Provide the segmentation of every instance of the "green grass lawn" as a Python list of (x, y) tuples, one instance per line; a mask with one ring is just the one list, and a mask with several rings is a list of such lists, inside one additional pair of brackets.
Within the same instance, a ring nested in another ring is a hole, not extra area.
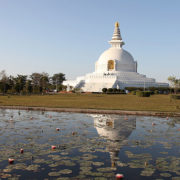
[(84, 108), (95, 109), (124, 110), (128, 110), (149, 111), (159, 111), (180, 112), (180, 100), (170, 100), (170, 96), (168, 95), (153, 95), (150, 97), (138, 97), (134, 95), (118, 95), (96, 94), (59, 94), (57, 95), (44, 95), (18, 96), (12, 95), (14, 96), (0, 96), (0, 106), (29, 106), (50, 107), (73, 108)]

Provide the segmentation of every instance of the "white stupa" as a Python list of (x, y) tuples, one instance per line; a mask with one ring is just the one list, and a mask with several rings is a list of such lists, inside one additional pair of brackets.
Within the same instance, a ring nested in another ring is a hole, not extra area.
[(106, 140), (106, 151), (110, 153), (110, 155), (112, 167), (116, 166), (116, 164), (119, 159), (118, 155), (121, 148), (123, 148), (123, 146), (127, 144), (129, 136), (130, 136), (133, 131), (136, 127), (136, 117), (132, 116), (129, 116), (125, 121), (123, 116), (111, 115), (95, 115), (91, 114), (90, 116), (93, 117), (94, 121), (94, 126), (96, 129), (99, 136)]
[(95, 72), (84, 75), (86, 76), (77, 77), (77, 79), (75, 80), (71, 80), (65, 81), (64, 80), (63, 85), (71, 86), (75, 88), (79, 88), (86, 92), (102, 92), (103, 87), (104, 88), (116, 88), (123, 89), (126, 87), (166, 87), (170, 86), (166, 83), (160, 83), (156, 82), (154, 78), (148, 78), (144, 75), (138, 73), (137, 70), (137, 63), (134, 59), (131, 54), (122, 48), (122, 47), (125, 43), (123, 41), (120, 33), (119, 24), (120, 23), (116, 22), (112, 40), (108, 42), (111, 44), (111, 47), (107, 50), (102, 53), (99, 58), (95, 64)]

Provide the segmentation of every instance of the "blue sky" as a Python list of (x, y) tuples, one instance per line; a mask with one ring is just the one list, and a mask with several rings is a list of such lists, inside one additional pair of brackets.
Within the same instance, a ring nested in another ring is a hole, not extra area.
[(46, 72), (50, 74), (61, 72), (65, 73), (67, 78), (72, 79), (80, 75), (83, 75), (94, 71), (94, 65), (102, 52), (110, 47), (107, 41), (111, 40), (115, 22), (119, 20), (120, 26), (121, 34), (126, 46), (122, 47), (130, 52), (138, 63), (138, 72), (157, 79), (159, 81), (167, 81), (167, 76), (174, 75), (180, 78), (180, 0), (153, 0), (149, 1), (141, 0), (51, 0), (0, 0), (0, 70), (5, 69), (9, 75), (24, 74), (30, 74), (33, 72)]

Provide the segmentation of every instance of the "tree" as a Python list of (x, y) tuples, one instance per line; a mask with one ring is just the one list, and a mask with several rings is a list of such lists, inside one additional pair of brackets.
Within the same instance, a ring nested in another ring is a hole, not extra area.
[(41, 87), (43, 92), (48, 89), (49, 81), (49, 77), (48, 73), (43, 72), (41, 75), (40, 83), (40, 87)]
[(31, 80), (27, 80), (26, 82), (25, 89), (26, 93), (32, 93), (32, 86), (31, 82), (33, 82)]
[(30, 76), (32, 82), (33, 92), (34, 93), (40, 93), (41, 92), (40, 85), (42, 75), (39, 73), (32, 73)]
[(59, 91), (59, 90), (63, 90), (67, 87), (63, 85), (62, 84), (62, 83), (65, 79), (65, 74), (61, 73), (54, 74), (53, 77), (50, 78), (48, 73), (44, 72), (40, 73), (32, 73), (29, 77), (29, 79), (27, 75), (22, 75), (18, 74), (17, 76), (7, 76), (5, 70), (1, 70), (3, 71), (0, 71), (0, 92), (4, 94), (5, 93), (37, 93), (46, 92), (46, 90), (52, 90), (52, 91), (56, 89)]
[(26, 75), (17, 75), (17, 77), (13, 78), (14, 80), (15, 87), (14, 87), (16, 91), (16, 92), (21, 93), (19, 92), (23, 91), (24, 88), (26, 83), (27, 77)]
[(47, 88), (48, 90), (49, 82), (49, 77), (48, 73), (42, 72), (44, 73), (32, 73), (30, 76), (30, 77), (32, 81), (33, 92), (35, 93), (39, 93), (46, 90)]
[(178, 79), (174, 76), (170, 76), (169, 75), (168, 80), (173, 88), (174, 88), (175, 93), (177, 93), (177, 89), (180, 88), (180, 79)]
[(65, 74), (61, 73), (56, 73), (58, 74), (54, 74), (51, 79), (52, 79), (52, 84), (55, 85), (57, 90), (63, 89), (61, 88), (62, 86), (61, 87), (62, 83), (65, 79)]
[(6, 74), (5, 70), (2, 70), (0, 73), (0, 91), (4, 93), (3, 94), (7, 92), (8, 88), (8, 78)]

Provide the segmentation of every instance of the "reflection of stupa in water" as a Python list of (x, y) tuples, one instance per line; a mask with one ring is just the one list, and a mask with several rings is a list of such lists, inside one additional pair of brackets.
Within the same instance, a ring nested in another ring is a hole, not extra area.
[(133, 130), (136, 126), (136, 119), (135, 117), (131, 117), (125, 118), (123, 116), (111, 115), (92, 115), (92, 116), (94, 119), (94, 125), (99, 135), (100, 136), (107, 140), (107, 144), (106, 149), (110, 154), (112, 166), (113, 168), (116, 164), (117, 159), (118, 161), (118, 155), (121, 147), (125, 145), (127, 141), (128, 137), (129, 137)]

